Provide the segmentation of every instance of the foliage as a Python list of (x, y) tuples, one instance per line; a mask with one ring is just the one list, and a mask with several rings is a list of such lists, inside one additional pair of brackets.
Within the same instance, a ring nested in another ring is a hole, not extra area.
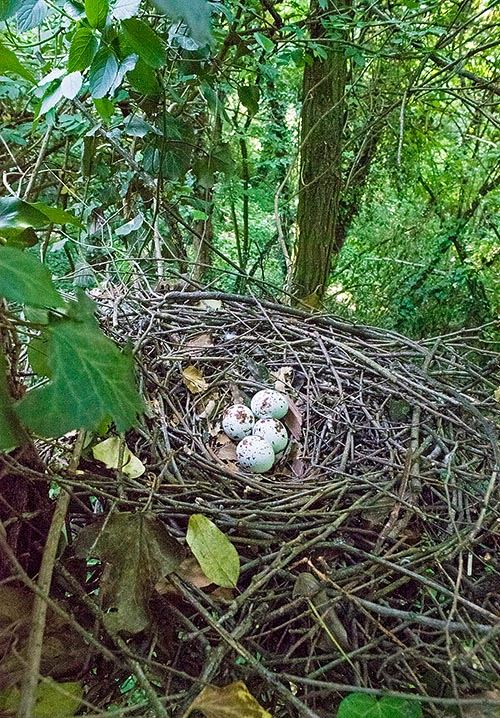
[(337, 714), (338, 718), (422, 718), (423, 713), (420, 703), (401, 698), (385, 696), (378, 700), (374, 696), (361, 693), (352, 693), (344, 698), (340, 703)]

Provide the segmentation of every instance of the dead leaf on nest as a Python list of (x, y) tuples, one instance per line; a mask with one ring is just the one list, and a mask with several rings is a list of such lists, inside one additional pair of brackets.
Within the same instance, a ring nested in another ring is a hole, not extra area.
[(265, 710), (251, 694), (246, 686), (242, 681), (238, 681), (221, 688), (214, 686), (206, 686), (195, 699), (182, 718), (188, 718), (192, 711), (197, 710), (207, 718), (272, 718), (271, 714)]
[(275, 382), (274, 387), (277, 391), (286, 394), (287, 390), (291, 387), (293, 379), (294, 373), (293, 367), (289, 366), (284, 366), (279, 369), (275, 372), (271, 372), (271, 375), (275, 378)]
[(199, 302), (198, 306), (205, 309), (213, 311), (217, 311), (221, 309), (223, 305), (221, 300), (211, 299), (203, 299)]
[(193, 394), (200, 393), (207, 390), (209, 386), (202, 374), (194, 365), (190, 365), (182, 371), (183, 379), (189, 391)]
[(300, 439), (303, 419), (302, 414), (296, 405), (290, 397), (287, 397), (289, 408), (287, 414), (283, 417), (282, 421), (296, 439)]
[(192, 337), (185, 343), (185, 347), (192, 349), (201, 349), (213, 347), (214, 343), (212, 335), (210, 332), (203, 332)]
[(122, 441), (118, 435), (107, 439), (95, 445), (92, 449), (92, 453), (94, 458), (104, 463), (106, 467), (116, 469), (120, 468), (122, 473), (130, 478), (137, 478), (143, 475), (146, 469), (144, 465), (137, 456), (132, 453), (126, 444), (122, 446)]
[(230, 441), (222, 446), (215, 452), (217, 457), (222, 460), (235, 461), (237, 460), (236, 445)]
[[(195, 557), (189, 557), (182, 561), (175, 571), (178, 576), (188, 583), (199, 588), (203, 588), (209, 586), (212, 582), (207, 577)], [(162, 595), (169, 594), (178, 594), (177, 590), (167, 577), (163, 577), (156, 583), (155, 588), (158, 593)]]

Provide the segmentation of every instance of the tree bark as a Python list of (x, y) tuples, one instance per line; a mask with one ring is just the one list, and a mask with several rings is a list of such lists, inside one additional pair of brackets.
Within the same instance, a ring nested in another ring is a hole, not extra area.
[[(325, 59), (314, 57), (313, 62), (304, 68), (302, 95), (303, 103), (301, 122), (301, 135), (299, 199), (297, 217), (298, 230), (292, 278), (292, 292), (296, 302), (318, 307), (328, 285), (333, 254), (338, 251), (337, 227), (339, 219), (339, 207), (342, 182), (342, 141), (345, 118), (345, 91), (347, 72), (347, 63), (341, 42), (330, 40), (322, 46), (327, 54)], [(320, 42), (325, 33), (321, 18), (321, 11), (317, 0), (311, 0), (311, 39)], [(348, 10), (352, 1), (334, 2), (330, 0), (327, 10), (323, 12), (323, 16)]]

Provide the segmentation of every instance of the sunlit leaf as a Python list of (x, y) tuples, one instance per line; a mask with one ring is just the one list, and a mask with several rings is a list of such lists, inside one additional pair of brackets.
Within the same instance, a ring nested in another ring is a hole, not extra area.
[(108, 0), (85, 0), (85, 12), (90, 25), (95, 28), (100, 28), (104, 26), (107, 16), (109, 8)]
[(116, 79), (119, 67), (117, 60), (113, 52), (105, 47), (101, 47), (94, 58), (90, 68), (89, 79), (89, 87), (92, 97), (100, 99), (106, 96), (113, 87)]
[(262, 707), (250, 693), (244, 682), (238, 681), (221, 688), (214, 686), (206, 686), (194, 700), (182, 718), (186, 718), (195, 710), (200, 712), (207, 718), (272, 718), (271, 714)]
[(108, 468), (121, 469), (122, 473), (131, 478), (137, 478), (144, 474), (145, 470), (145, 466), (130, 450), (126, 445), (122, 446), (122, 440), (118, 436), (113, 436), (95, 445), (92, 449), (92, 453), (94, 458), (104, 463)]
[(123, 352), (102, 332), (90, 314), (91, 310), (84, 302), (93, 303), (81, 293), (75, 312), (79, 315), (77, 320), (67, 317), (53, 321), (45, 330), (49, 338), (47, 359), (50, 372), (50, 381), (29, 391), (16, 406), (16, 411), (23, 422), (38, 436), (60, 436), (75, 428), (93, 430), (106, 418), (110, 416), (119, 432), (123, 432), (136, 423), (137, 417), (143, 410), (143, 403), (135, 387), (133, 361), (132, 356)]
[(49, 7), (45, 0), (22, 0), (18, 5), (19, 8), (17, 12), (17, 24), (20, 32), (25, 32), (39, 26), (45, 18), (49, 10)]
[(117, 20), (121, 20), (129, 18), (134, 16), (138, 13), (140, 4), (140, 0), (116, 0), (111, 6), (111, 13), (113, 18)]
[(128, 44), (131, 49), (138, 54), (141, 59), (148, 65), (154, 68), (159, 68), (164, 65), (166, 59), (164, 46), (160, 38), (152, 28), (144, 22), (136, 18), (130, 18), (122, 21), (122, 28)]
[(198, 561), (205, 575), (215, 584), (226, 587), (235, 587), (239, 578), (240, 568), (240, 561), (237, 551), (226, 535), (208, 518), (200, 514), (193, 514), (189, 520), (186, 540), (192, 552)]
[(379, 701), (375, 696), (362, 693), (352, 693), (344, 698), (340, 703), (337, 714), (338, 718), (421, 718), (423, 714), (421, 706), (419, 702), (395, 697), (382, 697)]
[(183, 555), (182, 545), (171, 535), (163, 522), (155, 516), (140, 512), (134, 513), (125, 512), (111, 514), (104, 523), (86, 527), (81, 531), (77, 542), (76, 551), (79, 556), (95, 556), (110, 565), (109, 578), (101, 588), (104, 608), (107, 612), (105, 618), (107, 626), (112, 632), (125, 631), (133, 634), (145, 629), (150, 623), (148, 604), (155, 586), (159, 579), (173, 572), (181, 562)]
[(72, 39), (69, 51), (68, 62), (67, 66), (69, 72), (78, 71), (83, 71), (89, 67), (97, 51), (98, 45), (98, 41), (92, 29), (85, 25), (81, 25), (76, 31)]
[(61, 91), (63, 96), (68, 99), (74, 99), (77, 95), (81, 88), (83, 80), (81, 73), (78, 71), (74, 71), (69, 74), (62, 79), (61, 86)]
[(43, 213), (50, 223), (65, 225), (63, 224), (71, 224), (83, 228), (83, 225), (80, 219), (70, 212), (57, 207), (52, 207), (40, 202), (36, 202), (30, 206)]
[(209, 387), (201, 372), (194, 365), (190, 365), (182, 371), (184, 382), (191, 393), (195, 394), (200, 393), (208, 389)]
[(41, 307), (64, 307), (65, 303), (57, 291), (52, 281), (50, 272), (46, 266), (41, 264), (33, 255), (24, 252), (17, 248), (5, 247), (0, 247), (0, 295), (10, 301)]

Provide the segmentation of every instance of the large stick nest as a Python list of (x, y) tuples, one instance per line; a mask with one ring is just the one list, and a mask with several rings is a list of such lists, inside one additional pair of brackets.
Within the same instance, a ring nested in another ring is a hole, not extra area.
[[(232, 541), (241, 559), (241, 575), (235, 591), (175, 580), (177, 593), (160, 594), (149, 604), (158, 632), (122, 644), (160, 688), (165, 702), (179, 717), (206, 682), (223, 686), (240, 679), (273, 717), (331, 718), (341, 698), (354, 690), (419, 695), (429, 715), (442, 715), (459, 701), (464, 715), (473, 708), (468, 702), (497, 687), (499, 666), (498, 466), (497, 409), (494, 393), (499, 383), (497, 353), (474, 332), (416, 343), (391, 332), (354, 325), (249, 298), (197, 292), (100, 297), (103, 326), (115, 340), (133, 345), (148, 413), (138, 430), (127, 434), (127, 444), (148, 468), (140, 479), (116, 478), (97, 461), (86, 460), (84, 479), (70, 480), (75, 496), (71, 519), (74, 525), (91, 521), (90, 512), (79, 509), (89, 494), (99, 499), (95, 510), (147, 510), (160, 518), (182, 542), (192, 513), (208, 516)], [(224, 409), (235, 401), (247, 401), (258, 389), (276, 386), (294, 402), (286, 420), (292, 439), (287, 453), (268, 474), (254, 475), (241, 471), (219, 423)], [(87, 697), (93, 705), (118, 698), (119, 670), (110, 669), (108, 687), (100, 683)]]

